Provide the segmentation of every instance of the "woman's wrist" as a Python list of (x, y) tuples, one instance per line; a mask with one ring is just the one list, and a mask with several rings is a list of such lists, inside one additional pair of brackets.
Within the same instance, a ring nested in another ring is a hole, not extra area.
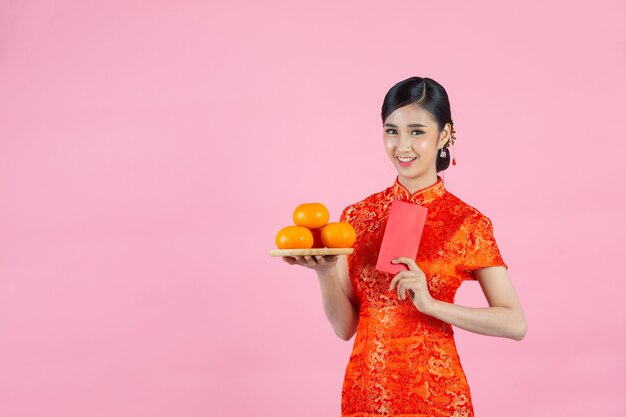
[(336, 264), (331, 264), (331, 265), (320, 267), (315, 268), (318, 278), (323, 279), (328, 279), (329, 277), (333, 277), (333, 276), (336, 272)]
[(427, 314), (436, 318), (437, 318), (438, 310), (442, 301), (432, 298), (430, 303), (429, 303), (428, 307), (423, 313)]

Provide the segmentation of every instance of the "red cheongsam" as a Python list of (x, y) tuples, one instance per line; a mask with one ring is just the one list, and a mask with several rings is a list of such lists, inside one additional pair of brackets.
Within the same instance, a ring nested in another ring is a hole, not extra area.
[(398, 298), (397, 289), (389, 290), (390, 282), (394, 275), (377, 271), (375, 267), (391, 203), (397, 199), (428, 207), (427, 216), (415, 263), (425, 273), (431, 297), (453, 304), (456, 291), (464, 280), (476, 280), (472, 271), (483, 267), (500, 265), (508, 268), (501, 256), (493, 234), (493, 227), (490, 219), (446, 190), (442, 179), (439, 175), (437, 182), (412, 194), (395, 177), (393, 185), (345, 208), (339, 220), (349, 222), (355, 228), (357, 235), (353, 253), (348, 256), (349, 275), (358, 305), (358, 326), (351, 355), (345, 371), (341, 402), (341, 417), (401, 416), (406, 417), (473, 417), (474, 413), (469, 386), (457, 352), (451, 325), (419, 311), (408, 296), (403, 300)]

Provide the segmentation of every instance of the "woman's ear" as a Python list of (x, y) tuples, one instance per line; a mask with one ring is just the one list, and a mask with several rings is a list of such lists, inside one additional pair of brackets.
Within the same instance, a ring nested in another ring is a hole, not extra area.
[(444, 128), (440, 134), (439, 142), (438, 143), (438, 148), (442, 148), (444, 146), (450, 141), (451, 137), (451, 127), (450, 123), (446, 123), (445, 127)]

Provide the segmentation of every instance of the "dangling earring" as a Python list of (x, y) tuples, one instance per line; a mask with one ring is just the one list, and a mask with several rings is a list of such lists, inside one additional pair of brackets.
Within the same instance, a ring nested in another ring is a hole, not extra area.
[(452, 165), (456, 165), (455, 155), (454, 148), (455, 137), (454, 135), (455, 131), (453, 126), (453, 122), (451, 122), (452, 129), (451, 134), (452, 156), (453, 154)]
[(446, 154), (445, 147), (441, 147), (443, 148), (440, 148), (440, 157), (445, 158), (446, 156)]

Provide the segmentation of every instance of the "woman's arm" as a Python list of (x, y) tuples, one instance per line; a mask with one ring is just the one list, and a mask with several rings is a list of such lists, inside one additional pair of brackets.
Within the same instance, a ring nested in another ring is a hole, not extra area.
[(527, 322), (515, 291), (509, 278), (505, 266), (492, 266), (478, 269), (474, 271), (490, 306), (479, 308), (463, 306), (438, 300), (433, 298), (429, 308), (423, 312), (450, 324), (472, 332), (487, 335), (508, 338), (519, 341), (523, 339), (527, 331)]
[(358, 315), (353, 298), (353, 293), (350, 286), (346, 256), (342, 255), (338, 259), (335, 267), (316, 270), (320, 285), (325, 313), (334, 330), (335, 334), (344, 341), (350, 340), (356, 332), (358, 321)]
[(349, 278), (349, 269), (346, 255), (308, 255), (304, 256), (286, 256), (282, 259), (291, 265), (300, 265), (316, 271), (321, 289), (325, 314), (330, 322), (336, 335), (343, 340), (349, 340), (356, 332), (358, 324), (358, 305), (354, 297), (354, 293)]

